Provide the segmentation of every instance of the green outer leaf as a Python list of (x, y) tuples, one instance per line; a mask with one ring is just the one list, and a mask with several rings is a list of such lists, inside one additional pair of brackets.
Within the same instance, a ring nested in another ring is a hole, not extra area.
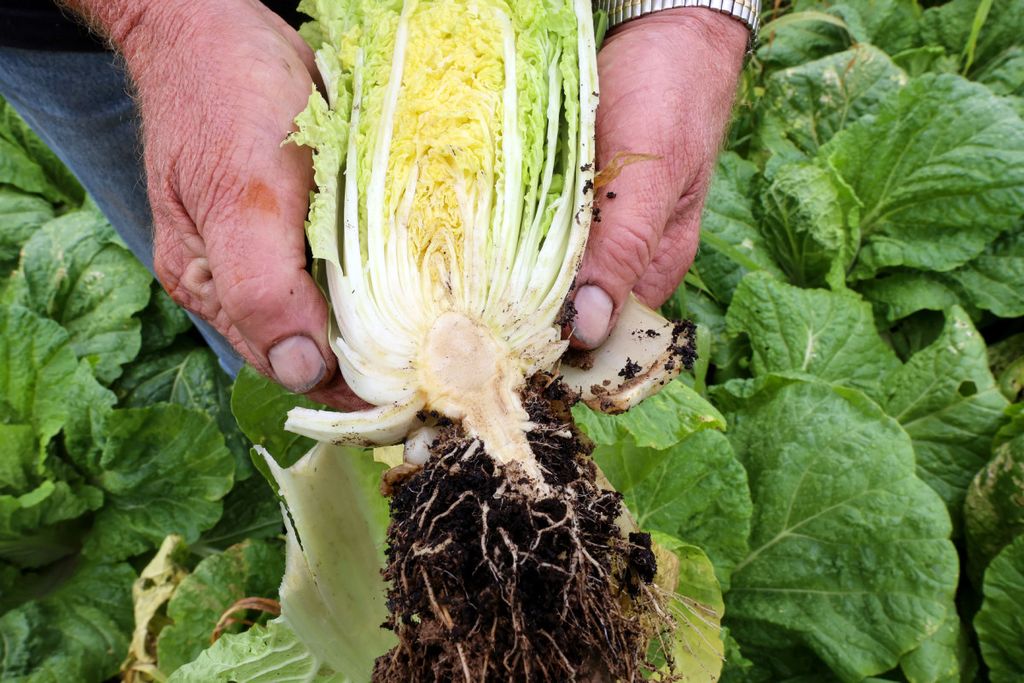
[[(939, 45), (958, 58), (966, 57), (980, 4), (989, 0), (953, 0), (940, 6), (928, 9), (922, 14), (921, 33), (925, 43)], [(1009, 51), (1020, 44), (1020, 26), (1024, 25), (1024, 6), (1017, 2), (1000, 2), (993, 3), (990, 11), (980, 27), (974, 51), (973, 63), (970, 68), (971, 76), (977, 77)]]
[(66, 387), (75, 373), (78, 363), (68, 344), (68, 335), (57, 323), (47, 320), (20, 306), (0, 306), (0, 416), (4, 421), (31, 424), (40, 446), (45, 446), (67, 421), (70, 407), (66, 399), (67, 393)]
[(625, 413), (613, 416), (595, 412), (580, 403), (573, 408), (573, 417), (577, 423), (595, 443), (606, 445), (616, 444), (624, 439), (631, 439), (637, 446), (664, 449), (678, 443), (694, 432), (706, 429), (724, 429), (726, 425), (724, 417), (708, 402), (682, 381), (677, 379), (667, 385), (657, 394)]
[(975, 476), (968, 489), (964, 506), (965, 530), (968, 554), (968, 568), (972, 581), (980, 586), (982, 573), (992, 558), (1016, 537), (1024, 534), (1024, 435), (1020, 435), (996, 448), (992, 459)]
[(87, 484), (74, 487), (66, 481), (45, 480), (37, 486), (18, 495), (0, 495), (0, 558), (22, 567), (39, 567), (76, 552), (80, 548), (81, 535), (86, 519), (78, 520), (88, 512), (99, 509), (103, 503), (103, 493)]
[(772, 67), (788, 67), (804, 63), (847, 48), (851, 44), (849, 27), (844, 19), (834, 14), (816, 11), (802, 11), (790, 13), (762, 27), (760, 45), (756, 53), (756, 59)]
[(380, 627), (386, 617), (385, 586), (380, 572), (384, 564), (384, 538), (388, 520), (387, 503), (377, 489), (384, 466), (373, 461), (370, 452), (321, 443), (288, 469), (281, 469), (267, 454), (268, 463), (288, 507), (286, 571), (280, 591), (282, 614), (309, 649), (334, 669), (356, 680), (369, 680), (375, 659), (395, 644), (394, 634)]
[(760, 197), (761, 217), (761, 229), (767, 248), (792, 283), (805, 287), (822, 286), (831, 270), (844, 273), (855, 252), (858, 236), (854, 227), (847, 225), (847, 215), (841, 195), (843, 188), (837, 185), (831, 172), (818, 164), (801, 162), (786, 163), (780, 162), (769, 167)]
[(948, 312), (942, 333), (932, 344), (912, 356), (906, 364), (889, 374), (884, 382), (887, 388), (883, 405), (887, 413), (898, 420), (913, 440), (919, 476), (941, 495), (958, 527), (966, 490), (976, 472), (983, 467), (989, 456), (991, 440), (1004, 420), (1003, 412), (1008, 403), (999, 390), (989, 370), (984, 341), (962, 309), (955, 307)]
[(765, 151), (800, 156), (813, 156), (821, 145), (828, 141), (839, 131), (866, 115), (872, 114), (887, 95), (905, 85), (908, 76), (883, 52), (869, 44), (855, 45), (849, 50), (791, 68), (774, 72), (766, 81), (764, 99), (758, 102), (761, 118), (757, 132), (758, 144)]
[(85, 197), (84, 190), (73, 175), (47, 146), (43, 143), (5, 100), (0, 96), (0, 184), (9, 184), (28, 192), (40, 195), (53, 204), (80, 205)]
[(974, 624), (983, 658), (989, 670), (989, 676), (992, 683), (1014, 683), (1024, 678), (1024, 640), (1021, 636), (1024, 631), (1024, 610), (1020, 609), (1024, 601), (1024, 536), (1018, 536), (1012, 543), (1004, 548), (992, 561), (985, 573), (983, 590), (984, 598), (981, 608), (974, 620)]
[(280, 505), (273, 489), (263, 477), (251, 477), (236, 484), (223, 500), (223, 513), (217, 524), (202, 535), (198, 543), (191, 546), (195, 552), (201, 553), (210, 549), (221, 550), (247, 539), (260, 539), (279, 536), (284, 532), (284, 528)]
[[(678, 625), (672, 645), (673, 665), (672, 673), (687, 681), (713, 683), (718, 680), (723, 664), (724, 646), (720, 624), (724, 608), (721, 589), (716, 579), (713, 566), (701, 548), (686, 543), (668, 534), (651, 532), (660, 569), (665, 566), (665, 560), (658, 551), (671, 553), (678, 564), (678, 575), (675, 585), (663, 587), (676, 593), (667, 607)], [(661, 680), (656, 674), (651, 680)]]
[(860, 120), (838, 134), (819, 151), (849, 185), (863, 205), (860, 224), (864, 241), (852, 276), (857, 280), (872, 277), (880, 268), (903, 265), (924, 270), (949, 271), (978, 255), (999, 233), (1016, 224), (1024, 207), (1024, 123), (1011, 106), (982, 86), (953, 75), (927, 76), (912, 79), (908, 85), (883, 101), (877, 115)]
[(875, 310), (882, 318), (891, 323), (902, 319), (922, 310), (943, 311), (960, 302), (958, 294), (942, 279), (931, 273), (907, 270), (897, 270), (890, 273), (857, 283), (857, 290), (872, 303)]
[(16, 268), (20, 257), (21, 248), (38, 229), (42, 225), (53, 218), (53, 207), (42, 198), (20, 192), (12, 188), (0, 185), (0, 281)]
[(699, 272), (714, 299), (726, 304), (731, 300), (735, 287), (747, 272), (759, 270), (782, 274), (769, 255), (752, 212), (753, 181), (758, 169), (755, 165), (731, 152), (726, 152), (719, 157), (706, 200), (701, 222), (701, 243), (691, 272)]
[(21, 265), (10, 286), (14, 301), (60, 323), (69, 332), (71, 345), (77, 356), (89, 360), (98, 379), (107, 385), (121, 374), (121, 366), (136, 356), (140, 347), (140, 322), (132, 316), (147, 306), (152, 277), (142, 264), (121, 244), (106, 219), (94, 209), (84, 209), (63, 216), (43, 226), (24, 246)]
[[(975, 75), (976, 80), (983, 83), (998, 95), (1007, 96), (1024, 96), (1024, 46), (1015, 45), (1007, 49), (997, 58), (989, 63)], [(1018, 113), (1022, 109), (1017, 106)]]
[(33, 428), (27, 424), (8, 424), (0, 423), (0, 493), (12, 492), (17, 493), (29, 487), (29, 479), (36, 473), (39, 455), (39, 449)]
[(633, 446), (624, 442), (611, 446), (597, 446), (593, 457), (614, 487), (624, 495), (625, 503), (642, 529), (662, 532), (701, 547), (712, 559), (719, 582), (727, 590), (731, 568), (747, 554), (752, 508), (744, 469), (735, 458), (728, 440), (720, 431), (705, 430), (693, 434), (681, 442), (663, 451)]
[(263, 626), (256, 626), (241, 634), (227, 634), (204, 652), (194, 662), (179, 669), (170, 677), (169, 683), (344, 683), (348, 680), (339, 674), (333, 674), (318, 661), (301, 642), (283, 619), (276, 619)]
[(852, 681), (891, 669), (903, 654), (916, 647), (941, 626), (957, 585), (957, 553), (948, 539), (951, 523), (939, 497), (914, 476), (914, 455), (910, 440), (899, 425), (859, 392), (818, 382), (771, 378), (731, 416), (731, 440), (748, 473), (754, 509), (750, 554), (734, 568), (726, 611), (736, 623), (772, 630), (791, 642), (807, 645), (842, 679)]
[(48, 596), (19, 606), (0, 617), (0, 679), (9, 683), (34, 683), (73, 681), (77, 683), (100, 683), (115, 675), (127, 651), (132, 623), (131, 585), (136, 575), (128, 564), (97, 564), (81, 566), (73, 577)]
[(284, 570), (284, 549), (281, 543), (247, 540), (200, 562), (192, 573), (181, 582), (167, 606), (167, 615), (173, 622), (161, 631), (157, 643), (157, 659), (160, 670), (166, 675), (197, 658), (207, 645), (221, 615), (238, 600), (248, 597), (262, 597), (275, 598)]
[(228, 447), (235, 457), (236, 480), (246, 479), (254, 470), (248, 454), (250, 444), (240, 430), (230, 409), (231, 379), (221, 367), (216, 356), (210, 348), (189, 346), (159, 352), (140, 358), (129, 366), (115, 387), (124, 407), (142, 407), (160, 402), (171, 402), (203, 412), (215, 419)]
[(863, 34), (856, 36), (860, 43), (872, 43), (891, 55), (918, 45), (919, 40), (918, 34), (921, 10), (917, 0), (843, 0), (843, 4), (857, 11), (863, 24)]
[(871, 307), (856, 294), (848, 291), (837, 292), (801, 289), (760, 274), (751, 274), (740, 283), (727, 314), (727, 330), (732, 334), (743, 332), (749, 336), (753, 350), (752, 368), (755, 376), (778, 372), (799, 372), (862, 389), (872, 396), (880, 394), (879, 379), (899, 366), (899, 361), (878, 335)]
[(990, 311), (998, 316), (1008, 318), (1024, 316), (1024, 292), (1020, 286), (1024, 279), (1024, 228), (1019, 228), (1000, 237), (980, 255), (962, 267), (952, 272), (950, 276), (966, 294), (966, 298), (979, 308)]
[(171, 404), (161, 404), (146, 408), (113, 410), (105, 418), (99, 444), (88, 452), (70, 454), (75, 464), (105, 494), (106, 504), (96, 515), (93, 529), (85, 541), (84, 554), (97, 558), (126, 558), (159, 545), (168, 534), (178, 533), (189, 543), (195, 541), (201, 532), (214, 524), (221, 515), (221, 499), (232, 487), (234, 463), (215, 424), (202, 413)]
[(900, 662), (900, 668), (910, 683), (958, 683), (975, 680), (978, 666), (976, 653), (970, 644), (967, 632), (963, 627), (954, 605), (950, 604), (947, 611), (947, 617), (941, 627), (918, 647), (903, 657)]
[(141, 323), (141, 344), (140, 353), (144, 354), (151, 351), (161, 350), (170, 346), (178, 336), (192, 329), (192, 323), (183, 309), (173, 302), (158, 281), (154, 280), (151, 284), (151, 294), (148, 305), (137, 316)]
[[(290, 393), (275, 382), (261, 375), (249, 366), (245, 366), (236, 378), (231, 395), (231, 409), (240, 429), (251, 442), (265, 447), (282, 467), (290, 466), (305, 454), (314, 444), (313, 440), (285, 431), (283, 426), (287, 412), (294, 407), (319, 408), (318, 404), (302, 396)], [(264, 472), (275, 488), (273, 480)]]
[(1006, 409), (1005, 414), (1010, 420), (998, 430), (993, 441), (993, 447), (997, 447), (1005, 443), (1014, 439), (1024, 433), (1024, 402), (1018, 402), (1011, 405)]

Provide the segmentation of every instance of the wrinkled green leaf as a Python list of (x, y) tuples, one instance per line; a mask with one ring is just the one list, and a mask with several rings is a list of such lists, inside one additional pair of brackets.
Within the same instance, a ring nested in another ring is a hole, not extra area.
[(167, 616), (172, 622), (161, 631), (157, 643), (158, 664), (163, 674), (169, 674), (198, 657), (208, 644), (221, 615), (237, 601), (247, 597), (276, 598), (284, 568), (284, 544), (264, 541), (245, 541), (200, 562), (192, 573), (181, 582), (167, 606)]
[(852, 291), (835, 292), (801, 289), (759, 274), (753, 274), (742, 280), (727, 314), (727, 329), (733, 334), (744, 333), (750, 338), (753, 351), (752, 367), (755, 376), (776, 372), (799, 372), (863, 389), (873, 396), (879, 395), (879, 379), (899, 366), (899, 360), (878, 336), (871, 307)]
[[(970, 74), (974, 79), (999, 62), (1020, 43), (1020, 27), (1024, 25), (1024, 7), (1019, 2), (995, 0), (991, 6), (978, 35), (971, 66)], [(944, 47), (948, 52), (966, 62), (967, 48), (980, 0), (953, 0), (945, 4), (928, 9), (923, 13), (921, 23), (921, 34), (926, 43)]]
[(141, 342), (140, 353), (144, 354), (150, 352), (165, 349), (171, 345), (177, 337), (192, 328), (192, 324), (184, 310), (174, 303), (155, 279), (150, 286), (151, 292), (149, 303), (137, 316), (141, 323)]
[(1024, 333), (1017, 333), (994, 343), (989, 344), (987, 352), (990, 369), (996, 378), (1001, 390), (1008, 400), (1015, 401), (1019, 400), (1024, 389)]
[(708, 402), (679, 379), (668, 384), (657, 394), (647, 399), (638, 406), (621, 415), (608, 415), (592, 411), (582, 404), (573, 407), (573, 417), (595, 443), (606, 445), (616, 444), (625, 439), (633, 441), (637, 446), (664, 449), (680, 442), (692, 433), (705, 429), (725, 429), (725, 421), (721, 414)]
[(1021, 286), (1024, 281), (1024, 229), (1017, 229), (1000, 237), (980, 255), (949, 275), (959, 285), (969, 301), (979, 308), (990, 311), (998, 316), (1008, 318), (1024, 316), (1024, 293)]
[(198, 659), (176, 671), (169, 679), (169, 683), (346, 683), (347, 679), (338, 674), (334, 674), (320, 663), (299, 640), (283, 619), (277, 619), (264, 626), (257, 626), (241, 634), (228, 634), (202, 653)]
[[(844, 17), (838, 16), (827, 7), (826, 11), (808, 10), (791, 13), (762, 27), (760, 44), (756, 52), (756, 59), (770, 67), (790, 67), (814, 60), (829, 54), (847, 49), (851, 43), (851, 30)], [(854, 16), (854, 21), (859, 20), (859, 16)]]
[(959, 522), (966, 490), (975, 474), (988, 460), (991, 440), (1002, 421), (1007, 402), (998, 389), (988, 367), (984, 341), (962, 309), (955, 307), (950, 310), (942, 333), (932, 344), (912, 356), (906, 364), (887, 376), (884, 405), (886, 412), (900, 422), (914, 442), (918, 475), (943, 497), (955, 521)]
[(115, 675), (127, 650), (132, 623), (131, 585), (136, 575), (128, 564), (97, 564), (80, 567), (73, 577), (45, 598), (23, 604), (0, 617), (0, 679), (12, 683), (35, 683), (65, 681), (80, 683), (100, 683)]
[(85, 196), (84, 191), (76, 179), (57, 157), (34, 133), (7, 102), (0, 98), (0, 184), (12, 185), (26, 192), (40, 195), (52, 204), (66, 204), (76, 206), (82, 203)]
[(821, 149), (820, 154), (837, 170), (863, 205), (860, 222), (863, 244), (852, 274), (855, 279), (869, 278), (883, 268), (902, 265), (924, 270), (948, 271), (976, 257), (1000, 232), (1016, 224), (1024, 206), (1024, 124), (1013, 108), (982, 86), (953, 75), (927, 76), (912, 79), (907, 86), (884, 100), (877, 114), (848, 126)]
[(140, 358), (128, 367), (125, 374), (117, 384), (116, 389), (124, 407), (142, 407), (161, 402), (170, 402), (194, 409), (213, 417), (235, 459), (237, 481), (247, 478), (254, 471), (248, 454), (249, 443), (239, 429), (230, 408), (231, 379), (220, 366), (217, 357), (209, 348), (188, 345), (183, 348), (161, 351)]
[(18, 492), (28, 487), (30, 478), (34, 478), (38, 465), (39, 450), (35, 433), (31, 425), (25, 424), (0, 424), (0, 492)]
[(11, 424), (16, 423), (31, 425), (39, 445), (44, 446), (64, 425), (72, 408), (67, 401), (67, 387), (75, 373), (78, 363), (69, 346), (67, 333), (57, 324), (43, 318), (20, 306), (0, 306), (0, 422)]
[(0, 559), (21, 567), (39, 567), (76, 552), (80, 547), (82, 534), (88, 520), (82, 516), (100, 508), (104, 502), (102, 492), (88, 485), (73, 486), (66, 481), (47, 480), (20, 494), (0, 495)]
[(870, 43), (881, 48), (890, 54), (894, 54), (912, 47), (917, 44), (921, 11), (917, 0), (842, 0), (841, 4), (858, 13), (863, 32), (855, 37), (862, 43)]
[(829, 171), (813, 163), (794, 162), (775, 165), (767, 175), (760, 199), (761, 215), (761, 228), (768, 250), (792, 283), (805, 287), (822, 286), (830, 271), (845, 272), (846, 266), (853, 256), (859, 237), (855, 226), (848, 224), (845, 202)]
[(95, 210), (83, 209), (47, 223), (26, 243), (20, 268), (10, 285), (14, 301), (61, 324), (69, 333), (71, 346), (78, 357), (89, 360), (98, 379), (106, 385), (120, 375), (122, 365), (135, 357), (140, 347), (140, 322), (132, 316), (148, 304), (151, 276), (141, 264), (117, 239), (108, 222)]
[(694, 271), (698, 272), (712, 295), (719, 303), (728, 304), (737, 284), (747, 272), (762, 270), (781, 274), (766, 249), (752, 212), (753, 180), (757, 170), (755, 165), (742, 159), (736, 154), (727, 152), (719, 157), (705, 204), (701, 226), (701, 244), (694, 263)]
[(22, 246), (41, 226), (52, 218), (54, 213), (51, 205), (42, 198), (20, 192), (12, 188), (0, 185), (0, 278), (4, 278), (17, 267)]
[(907, 77), (885, 53), (869, 45), (858, 45), (848, 50), (811, 62), (773, 73), (766, 81), (764, 99), (759, 102), (761, 117), (757, 134), (759, 146), (776, 154), (810, 157), (839, 131), (868, 114), (874, 113), (883, 99), (906, 83)]
[(951, 526), (940, 498), (914, 475), (914, 453), (910, 440), (897, 423), (857, 391), (821, 383), (780, 379), (767, 380), (751, 399), (736, 402), (730, 438), (748, 474), (754, 508), (750, 553), (734, 568), (726, 605), (733, 622), (783, 635), (780, 643), (810, 647), (843, 680), (856, 680), (892, 669), (903, 654), (919, 645), (942, 625), (958, 579), (957, 553), (948, 539)]
[(209, 548), (219, 550), (223, 550), (230, 546), (248, 539), (262, 539), (281, 535), (284, 531), (281, 508), (274, 490), (264, 478), (254, 476), (237, 483), (223, 500), (223, 512), (217, 524), (202, 535), (199, 542), (192, 547), (198, 551)]
[(1004, 548), (992, 561), (985, 573), (983, 590), (984, 598), (981, 608), (974, 620), (984, 662), (988, 666), (990, 680), (994, 683), (1014, 683), (1024, 678), (1024, 640), (1021, 636), (1024, 631), (1024, 610), (1020, 609), (1024, 601), (1024, 536), (1018, 536), (1012, 543)]
[(593, 457), (616, 490), (624, 494), (625, 503), (642, 529), (662, 532), (701, 547), (713, 561), (719, 582), (727, 589), (731, 567), (748, 553), (747, 540), (750, 529), (751, 505), (744, 469), (735, 458), (728, 440), (720, 432), (707, 430), (697, 432), (666, 450), (638, 447), (626, 441), (596, 447)]
[(900, 668), (910, 683), (959, 683), (963, 681), (973, 681), (977, 672), (977, 658), (954, 606), (949, 605), (947, 616), (941, 627), (918, 647), (903, 657), (900, 662)]
[(947, 282), (932, 274), (909, 270), (897, 270), (857, 284), (857, 290), (872, 303), (877, 313), (890, 323), (903, 319), (921, 310), (942, 311), (961, 302), (957, 293)]
[(168, 534), (178, 533), (188, 542), (196, 540), (201, 532), (214, 524), (221, 515), (221, 499), (232, 486), (234, 463), (215, 424), (206, 415), (172, 404), (161, 404), (146, 408), (113, 410), (106, 416), (100, 442), (87, 452), (70, 454), (74, 463), (105, 494), (105, 505), (96, 515), (93, 529), (85, 543), (85, 553), (90, 557), (109, 559), (126, 558), (159, 545)]

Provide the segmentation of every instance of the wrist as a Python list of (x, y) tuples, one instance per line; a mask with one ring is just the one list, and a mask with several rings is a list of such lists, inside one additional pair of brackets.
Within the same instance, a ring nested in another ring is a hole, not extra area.
[[(714, 10), (701, 7), (668, 9), (648, 14), (625, 22), (613, 28), (606, 39), (606, 44), (633, 32), (666, 34), (675, 38), (671, 42), (679, 45), (683, 53), (693, 58), (694, 48), (720, 65), (737, 74), (741, 71), (751, 35), (745, 24), (733, 17)], [(709, 66), (705, 64), (680, 64), (688, 68)]]
[(160, 13), (162, 5), (165, 9), (170, 3), (162, 3), (158, 0), (61, 0), (61, 4), (80, 17), (95, 31), (109, 40), (115, 49), (122, 51), (126, 40), (138, 27), (151, 23), (154, 15)]

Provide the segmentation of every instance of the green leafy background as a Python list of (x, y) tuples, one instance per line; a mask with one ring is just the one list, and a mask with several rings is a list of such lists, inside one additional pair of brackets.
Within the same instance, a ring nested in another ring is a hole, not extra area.
[[(1024, 123), (1024, 3), (998, 0), (765, 0), (763, 30), (743, 76), (731, 132), (710, 187), (697, 261), (664, 311), (696, 320), (703, 355), (696, 369), (632, 412), (611, 418), (577, 407), (573, 414), (595, 443), (595, 459), (639, 522), (679, 564), (673, 613), (685, 628), (674, 655), (688, 679), (756, 683), (840, 681), (1018, 681), (1024, 679)], [(284, 563), (280, 504), (250, 456), (251, 443), (263, 444), (284, 466), (295, 462), (312, 444), (280, 429), (285, 411), (304, 402), (248, 369), (232, 384), (181, 312), (124, 247), (74, 179), (8, 106), (0, 109), (0, 680), (101, 682), (119, 674), (134, 630), (132, 584), (168, 534), (184, 538), (183, 578), (146, 628), (156, 671), (174, 681), (337, 681), (278, 618), (245, 609), (213, 647), (206, 647), (220, 617), (242, 597), (274, 598)]]

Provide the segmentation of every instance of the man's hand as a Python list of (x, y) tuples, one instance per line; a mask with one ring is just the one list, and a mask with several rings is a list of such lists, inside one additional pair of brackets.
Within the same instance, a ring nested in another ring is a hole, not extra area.
[(597, 119), (598, 169), (605, 168), (618, 153), (654, 154), (658, 159), (637, 162), (624, 167), (616, 179), (596, 192), (600, 221), (593, 224), (577, 287), (574, 344), (588, 348), (601, 344), (616, 321), (619, 310), (631, 291), (650, 306), (659, 306), (673, 293), (693, 261), (698, 243), (701, 212), (717, 156), (729, 118), (748, 38), (748, 30), (736, 19), (704, 8), (665, 10), (623, 24), (608, 36), (598, 57), (601, 96)]
[(327, 306), (306, 268), (304, 226), (312, 177), (309, 149), (282, 142), (293, 127), (293, 118), (305, 107), (317, 73), (312, 53), (292, 27), (254, 0), (110, 2), (106, 0), (81, 0), (71, 5), (106, 30), (124, 56), (141, 106), (148, 188), (154, 218), (155, 266), (158, 278), (176, 302), (212, 323), (251, 364), (289, 389), (342, 408), (361, 404), (344, 385), (326, 338)]

